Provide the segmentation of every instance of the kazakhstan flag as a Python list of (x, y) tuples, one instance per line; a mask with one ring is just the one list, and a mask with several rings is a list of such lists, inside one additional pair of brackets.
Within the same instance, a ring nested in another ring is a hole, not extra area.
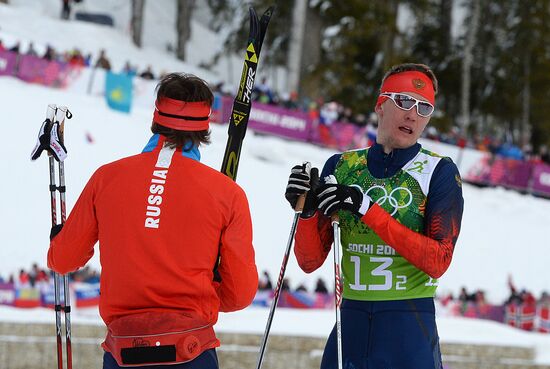
[(107, 71), (106, 76), (106, 81), (105, 94), (108, 106), (112, 109), (124, 112), (129, 113), (131, 109), (133, 91), (132, 86), (132, 77), (127, 74), (118, 74)]

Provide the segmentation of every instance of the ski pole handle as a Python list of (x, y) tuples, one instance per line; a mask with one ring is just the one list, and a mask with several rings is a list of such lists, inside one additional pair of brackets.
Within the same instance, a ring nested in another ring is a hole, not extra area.
[(307, 192), (299, 196), (295, 207), (294, 209), (296, 213), (302, 213), (305, 203), (306, 195), (307, 197)]
[(72, 118), (72, 114), (69, 110), (67, 106), (59, 106), (57, 109), (56, 116), (56, 120), (59, 124), (59, 132), (61, 143), (64, 144), (64, 128), (65, 118), (70, 119)]

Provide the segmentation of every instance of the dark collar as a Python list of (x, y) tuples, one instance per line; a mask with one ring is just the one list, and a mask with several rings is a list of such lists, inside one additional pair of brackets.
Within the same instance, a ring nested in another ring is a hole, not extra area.
[(408, 148), (402, 149), (395, 149), (388, 154), (384, 153), (383, 146), (377, 143), (369, 148), (368, 155), (368, 163), (369, 169), (374, 176), (379, 178), (392, 176), (408, 162), (416, 156), (421, 149), (421, 145), (417, 143)]

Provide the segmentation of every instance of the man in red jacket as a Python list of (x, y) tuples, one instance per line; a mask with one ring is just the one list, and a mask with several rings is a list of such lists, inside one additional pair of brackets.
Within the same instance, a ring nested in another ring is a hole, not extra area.
[(200, 163), (199, 146), (210, 141), (209, 120), (213, 96), (207, 84), (198, 77), (173, 73), (166, 76), (159, 83), (152, 128), (154, 134), (141, 154), (125, 158), (100, 167), (89, 180), (63, 228), (54, 227), (48, 257), (48, 266), (62, 275), (84, 266), (93, 254), (95, 242), (100, 241), (101, 281), (100, 313), (108, 328), (106, 340), (102, 345), (104, 351), (104, 369), (130, 365), (134, 366), (168, 365), (172, 368), (219, 368), (215, 348), (220, 345), (213, 330), (219, 311), (228, 312), (243, 309), (251, 303), (258, 285), (258, 277), (254, 257), (250, 211), (245, 193), (237, 184), (223, 174)]

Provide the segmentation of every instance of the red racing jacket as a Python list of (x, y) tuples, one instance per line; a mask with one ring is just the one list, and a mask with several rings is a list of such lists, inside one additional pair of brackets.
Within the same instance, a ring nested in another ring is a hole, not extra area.
[[(107, 325), (117, 318), (140, 313), (160, 312), (189, 314), (208, 324), (215, 324), (219, 311), (228, 312), (243, 309), (253, 301), (258, 285), (258, 277), (254, 257), (250, 211), (245, 193), (236, 183), (221, 173), (199, 162), (200, 155), (195, 147), (190, 153), (164, 147), (164, 136), (154, 135), (143, 152), (100, 167), (93, 175), (85, 187), (62, 230), (51, 242), (48, 254), (48, 266), (56, 272), (63, 274), (84, 266), (94, 253), (94, 245), (99, 241), (101, 267), (100, 300), (100, 314)], [(221, 279), (213, 277), (215, 266)]]

